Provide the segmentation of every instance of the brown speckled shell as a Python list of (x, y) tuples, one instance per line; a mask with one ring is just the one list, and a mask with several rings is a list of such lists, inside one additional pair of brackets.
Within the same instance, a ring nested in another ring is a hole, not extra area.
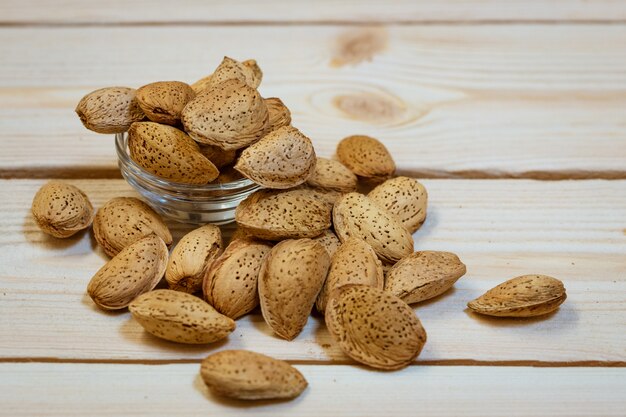
[(155, 175), (173, 182), (203, 185), (218, 178), (219, 172), (215, 165), (201, 153), (198, 145), (184, 132), (174, 127), (152, 122), (139, 122), (133, 124), (129, 131), (128, 144), (131, 158), (144, 169)]
[(363, 285), (346, 285), (332, 292), (326, 309), (325, 320), (328, 329), (334, 339), (347, 355), (359, 362), (372, 367), (385, 370), (393, 370), (402, 368), (408, 365), (418, 356), (426, 342), (426, 332), (412, 309), (400, 299), (377, 288)]
[(395, 162), (387, 149), (381, 142), (374, 138), (367, 136), (359, 135), (355, 135), (344, 138), (338, 145), (336, 153), (339, 161), (360, 177), (377, 182), (382, 181), (392, 176), (395, 171)]
[(325, 249), (318, 243), (310, 239), (284, 240), (273, 247), (263, 263), (259, 276), (259, 295), (262, 314), (266, 322), (277, 335), (287, 340), (293, 340), (302, 330), (305, 326), (313, 306), (326, 278), (330, 263), (330, 259)]
[(50, 181), (43, 185), (36, 194), (33, 200), (31, 210), (36, 223), (42, 231), (52, 236), (59, 238), (67, 238), (84, 229), (90, 226), (94, 217), (94, 210), (92, 205), (85, 193), (73, 185), (60, 181)]
[(302, 393), (308, 385), (306, 380), (298, 370), (286, 362), (269, 357), (255, 352), (240, 350), (224, 350), (210, 355), (202, 361), (200, 372), (202, 379), (212, 392), (221, 396), (242, 400), (287, 399), (296, 397)]
[(139, 105), (150, 121), (171, 125), (176, 125), (180, 120), (181, 113), (186, 104), (196, 95), (193, 90), (187, 83), (176, 81), (161, 81), (145, 85), (137, 90), (137, 100)]
[(400, 176), (386, 181), (374, 188), (368, 195), (370, 199), (381, 206), (398, 219), (409, 232), (413, 233), (419, 229), (426, 219), (427, 211), (427, 203), (428, 197), (426, 189), (421, 183), (414, 179)]
[(291, 123), (291, 114), (289, 109), (285, 105), (279, 98), (266, 98), (265, 102), (267, 106), (269, 114), (269, 127), (268, 132), (271, 132), (285, 126), (289, 126)]
[(109, 87), (96, 90), (83, 97), (78, 104), (75, 110), (84, 126), (88, 129), (98, 133), (109, 134), (126, 132), (133, 122), (141, 121), (145, 116), (136, 99), (136, 90), (128, 87)]
[(438, 296), (449, 290), (459, 278), (466, 274), (466, 267), (455, 254), (449, 252), (431, 251), (420, 251), (412, 254), (396, 263), (386, 274), (385, 290), (401, 299), (408, 304), (417, 303)]
[(337, 161), (325, 158), (318, 157), (314, 172), (307, 181), (308, 185), (318, 188), (336, 191), (346, 193), (356, 191), (358, 183), (356, 175), (341, 163)]
[(230, 79), (201, 92), (194, 99), (189, 102), (183, 111), (181, 119), (187, 133), (198, 142), (217, 146), (225, 150), (236, 150), (250, 145), (264, 136), (269, 125), (269, 114), (265, 102), (255, 89), (236, 79)]
[(254, 182), (267, 188), (282, 189), (295, 187), (305, 182), (315, 170), (316, 156), (311, 140), (294, 127), (285, 126), (268, 134), (259, 141), (243, 151), (234, 168)]

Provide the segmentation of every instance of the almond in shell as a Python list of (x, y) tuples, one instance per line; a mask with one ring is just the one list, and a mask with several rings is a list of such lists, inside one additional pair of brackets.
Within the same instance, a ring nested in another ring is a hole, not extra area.
[(325, 249), (318, 243), (310, 239), (286, 240), (279, 243), (268, 254), (262, 266), (259, 277), (259, 295), (262, 314), (266, 322), (277, 335), (287, 340), (292, 340), (300, 333), (305, 326), (313, 306), (326, 278), (330, 263), (330, 259)]
[(393, 263), (413, 253), (413, 239), (411, 235), (396, 218), (380, 207), (364, 195), (357, 193), (349, 193), (340, 197), (336, 202), (333, 209), (333, 221), (335, 230), (340, 240), (344, 242), (350, 237), (356, 237), (362, 239), (372, 247), (382, 261)]
[(408, 305), (398, 298), (377, 288), (364, 285), (345, 285), (334, 291), (329, 298), (325, 316), (325, 322), (333, 338), (347, 355), (359, 362), (372, 367), (385, 370), (393, 370), (402, 368), (410, 364), (420, 353), (426, 341), (426, 333), (415, 313)]
[(236, 319), (248, 313), (258, 306), (259, 302), (258, 293), (258, 278), (262, 263), (271, 249), (271, 245), (264, 242), (244, 238), (233, 241), (219, 258), (212, 264), (204, 282), (204, 294), (207, 301), (221, 313), (231, 318)]
[(204, 280), (212, 263), (221, 254), (223, 247), (221, 231), (219, 227), (209, 224), (196, 229), (185, 235), (178, 243), (172, 252), (167, 266), (165, 278), (170, 288), (177, 291), (181, 291), (189, 293), (194, 293), (200, 291)]
[(59, 238), (67, 238), (90, 226), (94, 217), (94, 210), (92, 205), (85, 193), (78, 188), (70, 184), (60, 181), (50, 181), (43, 185), (36, 194), (33, 200), (31, 210), (36, 223), (42, 231), (52, 236)]
[(235, 212), (235, 218), (238, 225), (245, 233), (261, 239), (272, 240), (279, 240), (293, 238), (316, 237), (330, 227), (332, 204), (320, 196), (315, 190), (301, 187), (288, 190), (258, 190), (240, 203)]
[(243, 151), (234, 168), (254, 182), (267, 188), (283, 189), (295, 187), (305, 182), (315, 170), (316, 156), (311, 140), (294, 127), (290, 126), (285, 126), (268, 134), (259, 141)]
[(201, 153), (198, 145), (184, 132), (174, 127), (152, 122), (137, 122), (130, 127), (128, 142), (131, 158), (139, 165), (152, 174), (177, 183), (194, 184), (205, 184), (218, 178), (219, 172), (215, 165)]
[(110, 200), (98, 210), (94, 219), (93, 226), (94, 237), (107, 255), (114, 256), (126, 247), (140, 239), (153, 233), (160, 237), (168, 247), (172, 242), (172, 236), (168, 228), (159, 215), (146, 204), (136, 198), (130, 197), (119, 197)]
[(226, 151), (239, 149), (250, 145), (264, 136), (269, 125), (269, 114), (265, 102), (256, 90), (237, 79), (230, 79), (201, 92), (183, 108), (181, 120), (187, 133), (197, 142), (217, 146)]
[(133, 317), (146, 331), (155, 336), (172, 342), (191, 344), (203, 344), (212, 343), (228, 336), (235, 328), (234, 321), (218, 312), (203, 300), (190, 294), (172, 290), (160, 289), (143, 294), (138, 297), (128, 306)]
[(167, 264), (168, 250), (162, 239), (156, 235), (152, 234), (131, 244), (106, 263), (92, 278), (87, 287), (87, 292), (97, 306), (104, 309), (112, 310), (125, 308), (138, 296), (153, 289), (162, 278)]
[(327, 229), (320, 235), (312, 239), (320, 243), (324, 247), (331, 258), (332, 258), (336, 251), (340, 247), (341, 243), (335, 233), (331, 229)]
[(367, 136), (359, 135), (355, 135), (344, 138), (338, 145), (336, 153), (338, 160), (358, 176), (370, 181), (375, 182), (383, 181), (393, 175), (395, 171), (395, 162), (387, 149), (381, 142), (374, 138)]
[(374, 188), (368, 195), (370, 199), (398, 218), (403, 225), (409, 232), (413, 233), (418, 230), (426, 219), (427, 209), (427, 199), (428, 197), (426, 189), (421, 183), (414, 179), (400, 176), (386, 181)]
[(203, 380), (212, 392), (221, 396), (243, 400), (284, 399), (294, 398), (301, 394), (308, 385), (306, 380), (298, 370), (286, 362), (257, 353), (243, 350), (225, 350), (210, 355), (202, 361), (200, 373)]
[(109, 87), (96, 90), (83, 97), (78, 104), (75, 110), (81, 121), (86, 128), (98, 133), (108, 134), (121, 133), (127, 131), (133, 122), (141, 121), (145, 116), (138, 103), (136, 97), (136, 90), (131, 88), (123, 87)]
[(214, 164), (216, 168), (220, 169), (234, 162), (238, 153), (234, 150), (226, 151), (214, 145), (200, 144), (199, 147), (200, 152), (210, 161)]
[(267, 106), (269, 114), (269, 127), (268, 132), (271, 132), (285, 126), (289, 126), (291, 123), (291, 115), (290, 111), (279, 98), (266, 98), (265, 102)]
[(260, 85), (262, 78), (262, 72), (256, 61), (251, 59), (241, 62), (225, 56), (222, 61), (211, 76), (209, 84), (213, 86), (217, 85), (222, 82), (227, 80), (236, 79), (255, 89)]
[(314, 187), (346, 193), (356, 191), (358, 182), (356, 175), (341, 163), (341, 162), (325, 158), (318, 157), (314, 171), (307, 181), (307, 184)]
[(324, 314), (326, 308), (329, 295), (335, 290), (343, 285), (352, 284), (361, 284), (383, 289), (384, 283), (384, 277), (381, 263), (376, 254), (370, 246), (362, 240), (357, 238), (352, 237), (347, 239), (334, 254), (331, 259), (331, 263), (327, 277), (323, 287), (316, 301), (316, 307), (319, 312)]
[(468, 303), (468, 307), (476, 313), (492, 316), (503, 317), (532, 317), (547, 314), (557, 309), (565, 300), (567, 296), (563, 283), (558, 279), (544, 275), (524, 275), (509, 280), (495, 287), (476, 299)]
[(388, 272), (386, 276), (385, 290), (401, 299), (408, 304), (417, 303), (438, 296), (449, 290), (459, 278), (466, 274), (466, 267), (455, 254), (449, 252), (429, 251), (420, 251), (412, 254), (396, 263)]
[(181, 113), (186, 104), (196, 95), (193, 90), (187, 83), (176, 81), (161, 81), (145, 85), (137, 90), (137, 100), (139, 105), (148, 119), (154, 122), (172, 125), (176, 125), (180, 120)]

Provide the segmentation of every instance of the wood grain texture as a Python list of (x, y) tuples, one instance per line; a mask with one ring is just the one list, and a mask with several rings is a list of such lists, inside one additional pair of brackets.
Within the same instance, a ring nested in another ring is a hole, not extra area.
[[(415, 234), (416, 248), (426, 250), (445, 250), (457, 253), (468, 269), (467, 275), (458, 281), (453, 290), (435, 300), (416, 306), (416, 311), (428, 334), (428, 342), (417, 361), (463, 363), (482, 362), (555, 364), (601, 362), (626, 365), (626, 233), (626, 181), (543, 182), (520, 180), (425, 180), (429, 195), (429, 215), (424, 226)], [(68, 360), (163, 361), (196, 360), (217, 349), (248, 348), (289, 360), (350, 362), (334, 344), (320, 318), (312, 317), (301, 335), (290, 343), (274, 336), (259, 314), (253, 314), (237, 321), (237, 328), (227, 342), (206, 347), (182, 346), (159, 340), (145, 333), (127, 312), (107, 313), (98, 310), (85, 293), (87, 282), (106, 260), (88, 233), (63, 241), (48, 237), (37, 229), (28, 211), (32, 198), (42, 181), (28, 180), (0, 180), (0, 266), (0, 334), (4, 335), (0, 348), (0, 358), (57, 358)], [(541, 273), (563, 279), (569, 298), (556, 314), (529, 320), (484, 318), (470, 313), (464, 304), (507, 278), (530, 273)], [(97, 208), (114, 196), (134, 194), (123, 180), (78, 180), (71, 182), (86, 192)], [(185, 229), (178, 227), (174, 234), (180, 236)]]
[(626, 178), (626, 27), (621, 25), (496, 25), (464, 26), (439, 25), (366, 28), (288, 26), (284, 27), (218, 27), (0, 28), (0, 117), (0, 177), (99, 177), (118, 176), (112, 138), (84, 130), (73, 110), (80, 97), (98, 87), (114, 85), (140, 86), (153, 80), (176, 79), (191, 82), (211, 72), (225, 53), (241, 59), (255, 56), (265, 73), (261, 91), (264, 96), (279, 96), (292, 110), (294, 124), (313, 139), (319, 155), (330, 156), (341, 137), (362, 132), (379, 138), (389, 147), (401, 172), (430, 177)]
[(286, 402), (246, 402), (223, 399), (212, 394), (199, 377), (199, 364), (151, 365), (53, 364), (31, 363), (27, 364), (0, 364), (0, 400), (3, 404), (0, 415), (10, 417), (39, 415), (56, 416), (139, 416), (156, 415), (179, 416), (297, 416), (346, 415), (366, 417), (419, 415), (460, 417), (465, 416), (565, 416), (569, 417), (622, 416), (626, 405), (626, 369), (575, 368), (451, 367), (414, 366), (398, 372), (375, 372), (358, 367), (297, 365), (299, 370), (309, 382), (309, 386), (299, 398)]
[(282, 1), (278, 0), (265, 1), (260, 4), (252, 0), (240, 1), (234, 4), (224, 0), (203, 1), (199, 0), (184, 0), (173, 3), (164, 0), (127, 2), (122, 0), (113, 0), (105, 2), (77, 0), (65, 0), (62, 8), (52, 2), (41, 0), (5, 0), (0, 5), (0, 23), (104, 24), (135, 23), (243, 23), (250, 22), (283, 23), (306, 22), (316, 23), (339, 22), (361, 23), (366, 22), (427, 22), (450, 21), (469, 22), (480, 21), (591, 21), (612, 22), (626, 19), (626, 8), (621, 0), (552, 0), (548, 2), (540, 0), (449, 0), (441, 1), (413, 0), (396, 0), (391, 2), (343, 0), (339, 1), (325, 0), (312, 2), (305, 0)]

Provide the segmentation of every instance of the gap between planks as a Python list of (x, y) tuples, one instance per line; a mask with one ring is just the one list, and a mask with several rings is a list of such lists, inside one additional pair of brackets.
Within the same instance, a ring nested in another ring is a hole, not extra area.
[[(588, 171), (584, 170), (568, 171), (529, 171), (517, 173), (513, 172), (473, 170), (443, 171), (427, 170), (399, 170), (395, 174), (424, 179), (462, 179), (466, 180), (483, 179), (523, 179), (549, 181), (574, 180), (626, 180), (626, 171), (602, 170)], [(121, 173), (118, 168), (104, 169), (76, 168), (63, 168), (19, 169), (0, 169), (0, 179), (73, 179), (77, 180), (86, 179), (122, 179)]]
[(515, 19), (505, 20), (493, 19), (471, 20), (427, 20), (411, 19), (409, 20), (373, 20), (361, 21), (339, 20), (278, 20), (272, 21), (258, 20), (188, 21), (156, 21), (98, 22), (61, 22), (27, 21), (20, 22), (0, 21), (0, 27), (22, 28), (39, 27), (43, 28), (86, 27), (160, 27), (164, 26), (183, 27), (240, 26), (351, 26), (359, 27), (378, 26), (412, 26), (416, 25), (425, 26), (450, 25), (461, 26), (496, 25), (625, 25), (626, 20), (584, 19), (567, 20), (547, 19)]
[[(595, 360), (585, 361), (553, 361), (519, 360), (486, 361), (467, 359), (452, 359), (450, 360), (424, 360), (413, 362), (408, 367), (423, 366), (471, 366), (480, 367), (487, 366), (512, 367), (570, 368), (581, 367), (599, 367), (626, 368), (626, 361), (599, 361)], [(22, 357), (7, 358), (0, 358), (0, 363), (58, 363), (95, 364), (128, 364), (157, 365), (180, 364), (199, 364), (202, 359), (165, 359), (161, 360), (141, 359), (76, 359), (45, 357), (32, 358)], [(318, 365), (323, 366), (336, 365), (341, 366), (350, 365), (370, 369), (350, 360), (306, 360), (282, 359), (293, 365)]]

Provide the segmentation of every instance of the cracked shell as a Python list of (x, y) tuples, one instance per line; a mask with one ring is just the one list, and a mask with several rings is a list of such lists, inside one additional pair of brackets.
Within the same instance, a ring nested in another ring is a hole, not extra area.
[(172, 236), (167, 226), (156, 212), (146, 204), (136, 198), (130, 197), (120, 197), (109, 200), (97, 212), (93, 224), (94, 237), (107, 255), (114, 256), (126, 247), (140, 239), (153, 233), (160, 237), (168, 247), (172, 242)]
[(374, 138), (367, 136), (359, 135), (355, 135), (344, 138), (338, 145), (336, 153), (339, 161), (360, 177), (375, 182), (380, 182), (392, 176), (395, 171), (395, 162), (387, 149), (381, 142)]
[(70, 184), (60, 181), (49, 181), (38, 190), (33, 200), (31, 210), (36, 223), (41, 230), (46, 233), (57, 238), (67, 238), (90, 226), (94, 217), (94, 210), (92, 205), (85, 193), (78, 188)]
[(362, 239), (372, 247), (383, 262), (393, 263), (413, 253), (413, 239), (411, 235), (396, 218), (373, 202), (367, 197), (358, 193), (348, 193), (338, 198), (333, 209), (333, 220), (335, 231), (343, 243), (350, 237), (356, 237)]
[(168, 250), (162, 239), (156, 235), (152, 234), (137, 241), (125, 248), (103, 266), (92, 278), (87, 287), (87, 292), (97, 306), (109, 310), (121, 309), (126, 307), (139, 295), (152, 290), (156, 286), (163, 276), (167, 262)]
[(217, 146), (226, 151), (239, 149), (250, 145), (263, 137), (269, 125), (269, 114), (265, 102), (256, 90), (236, 79), (232, 79), (223, 82), (199, 93), (183, 110), (181, 119), (187, 133), (197, 142)]
[(330, 263), (330, 259), (325, 249), (318, 243), (310, 239), (284, 240), (274, 246), (263, 263), (259, 276), (259, 295), (262, 314), (266, 322), (277, 335), (287, 340), (293, 340), (302, 330), (306, 324), (313, 306), (326, 278)]
[(200, 151), (198, 144), (182, 131), (174, 127), (152, 122), (137, 122), (132, 125), (129, 131), (128, 144), (131, 158), (139, 165), (149, 172), (157, 176), (177, 183), (194, 184), (205, 184), (218, 178), (219, 172), (215, 165), (204, 156)]
[(213, 393), (222, 396), (242, 400), (291, 399), (301, 394), (307, 387), (307, 382), (300, 372), (285, 361), (279, 360), (254, 352), (242, 350), (225, 350), (210, 355), (202, 361), (200, 373), (204, 382)]
[(431, 251), (420, 251), (412, 254), (396, 263), (386, 274), (385, 290), (401, 299), (408, 304), (417, 303), (441, 295), (450, 289), (458, 279), (466, 273), (466, 267), (455, 254), (449, 252)]
[(262, 72), (256, 61), (252, 59), (241, 62), (238, 61), (229, 57), (224, 57), (222, 61), (212, 74), (209, 83), (211, 87), (228, 80), (236, 79), (255, 89), (260, 85), (262, 78)]
[(291, 238), (317, 237), (331, 226), (331, 218), (332, 204), (327, 200), (323, 198), (314, 190), (301, 187), (288, 190), (260, 190), (255, 192), (239, 204), (235, 213), (235, 219), (239, 227), (246, 233), (257, 238), (269, 240), (279, 240)]
[(331, 263), (327, 277), (323, 287), (318, 296), (316, 303), (316, 309), (324, 315), (329, 295), (335, 290), (343, 285), (352, 284), (360, 284), (375, 287), (382, 290), (384, 285), (384, 276), (381, 263), (376, 254), (370, 246), (362, 240), (357, 238), (348, 238), (339, 248), (331, 258)]
[(374, 188), (368, 195), (370, 199), (385, 209), (397, 218), (411, 234), (418, 230), (426, 219), (427, 211), (427, 201), (428, 197), (426, 189), (421, 183), (414, 179), (406, 177), (397, 177), (386, 181)]
[(219, 258), (212, 264), (204, 282), (204, 294), (207, 301), (221, 313), (231, 318), (236, 319), (248, 313), (258, 306), (259, 302), (258, 293), (258, 278), (262, 263), (272, 247), (270, 244), (254, 240), (244, 238), (233, 241)]
[(547, 314), (557, 309), (567, 298), (564, 286), (560, 280), (546, 275), (524, 275), (509, 280), (491, 289), (481, 296), (468, 303), (468, 307), (475, 312), (486, 315), (501, 317), (532, 317)]
[(138, 297), (129, 305), (129, 309), (134, 319), (149, 333), (157, 337), (173, 342), (189, 344), (205, 344), (212, 343), (225, 338), (235, 329), (234, 321), (218, 312), (202, 299), (187, 293), (165, 289), (160, 289), (143, 294)]
[(268, 134), (259, 141), (246, 149), (242, 152), (234, 168), (254, 182), (267, 188), (282, 189), (292, 188), (305, 182), (315, 170), (316, 156), (311, 140), (294, 127), (285, 126)]
[(148, 119), (154, 122), (172, 125), (176, 125), (180, 120), (181, 113), (186, 104), (196, 95), (193, 90), (187, 83), (176, 81), (161, 81), (145, 85), (137, 90), (137, 100), (139, 105)]
[(223, 247), (221, 231), (219, 227), (209, 224), (196, 229), (183, 236), (172, 252), (167, 266), (165, 278), (169, 286), (173, 290), (192, 293), (200, 291), (206, 275), (213, 262), (221, 254)]
[(325, 158), (318, 157), (314, 171), (307, 181), (307, 184), (314, 187), (324, 189), (345, 193), (356, 191), (358, 181), (356, 175), (341, 163), (337, 161)]
[(377, 288), (363, 285), (346, 285), (334, 291), (329, 298), (325, 316), (325, 322), (333, 338), (347, 355), (359, 362), (377, 369), (394, 370), (407, 366), (419, 355), (427, 339), (426, 332), (412, 309), (400, 299)]

